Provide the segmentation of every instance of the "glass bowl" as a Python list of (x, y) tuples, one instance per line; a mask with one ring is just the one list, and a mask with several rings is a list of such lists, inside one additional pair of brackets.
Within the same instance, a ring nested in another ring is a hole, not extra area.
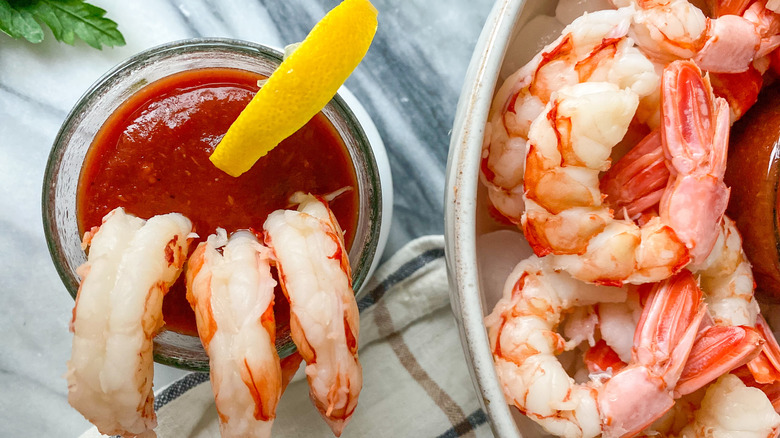
[[(124, 101), (150, 83), (178, 72), (203, 68), (227, 67), (270, 75), (282, 61), (282, 53), (274, 49), (245, 41), (209, 38), (185, 40), (162, 45), (140, 53), (117, 66), (102, 77), (84, 94), (66, 118), (54, 142), (45, 171), (42, 198), (43, 224), (49, 250), (56, 268), (68, 292), (76, 298), (80, 279), (75, 270), (86, 260), (77, 223), (76, 206), (77, 189), (82, 165), (93, 138), (108, 118)], [(349, 255), (355, 292), (359, 291), (374, 266), (378, 248), (382, 246), (380, 236), (386, 236), (382, 222), (383, 197), (379, 171), (371, 145), (359, 121), (341, 97), (337, 95), (322, 111), (338, 132), (345, 144), (353, 164), (358, 182), (358, 221)], [(208, 359), (198, 337), (186, 335), (164, 329), (154, 338), (154, 357), (157, 362), (189, 370), (208, 371)], [(289, 331), (277, 333), (277, 349), (281, 358), (295, 351)]]

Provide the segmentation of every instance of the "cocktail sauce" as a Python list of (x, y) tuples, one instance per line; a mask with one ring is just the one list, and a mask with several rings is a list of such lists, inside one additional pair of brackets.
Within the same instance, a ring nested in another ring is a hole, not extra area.
[[(97, 134), (88, 152), (80, 177), (77, 199), (78, 223), (82, 232), (100, 224), (103, 216), (116, 207), (124, 207), (128, 212), (143, 218), (173, 212), (181, 213), (190, 219), (199, 238), (192, 247), (220, 227), (230, 232), (240, 229), (260, 230), (268, 214), (277, 209), (290, 207), (289, 198), (296, 191), (326, 194), (346, 186), (354, 188), (332, 201), (330, 205), (345, 232), (346, 244), (350, 247), (357, 221), (358, 201), (356, 175), (344, 143), (329, 120), (321, 113), (263, 157), (247, 172), (235, 179), (215, 167), (208, 158), (230, 125), (258, 90), (257, 80), (264, 78), (258, 74), (236, 69), (214, 68), (194, 70), (176, 74), (147, 85), (124, 102), (109, 118)], [(185, 298), (183, 275), (166, 295), (163, 306), (166, 329), (197, 336), (193, 314)], [(277, 293), (277, 305), (285, 305), (282, 294)], [(277, 312), (279, 319), (286, 319), (286, 312)]]

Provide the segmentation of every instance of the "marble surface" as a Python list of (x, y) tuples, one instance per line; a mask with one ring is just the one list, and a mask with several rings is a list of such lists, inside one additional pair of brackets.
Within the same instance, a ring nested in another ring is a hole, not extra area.
[[(201, 36), (218, 36), (244, 39), (278, 47), (301, 40), (320, 16), (337, 4), (337, 0), (189, 1), (151, 1), (114, 2), (95, 0), (119, 25), (128, 43), (124, 47), (97, 51), (78, 41), (74, 47), (55, 42), (48, 30), (43, 44), (34, 45), (0, 34), (0, 262), (0, 437), (75, 437), (90, 425), (67, 404), (64, 374), (72, 340), (67, 328), (73, 301), (61, 283), (50, 258), (42, 229), (40, 198), (42, 180), (49, 149), (63, 119), (84, 91), (109, 68), (137, 52), (168, 41)], [(492, 4), (491, 0), (373, 0), (379, 12), (379, 31), (367, 56), (346, 84), (368, 110), (385, 142), (394, 178), (394, 217), (384, 258), (418, 235), (443, 234), (443, 190), (450, 131), (463, 78), (474, 45)], [(156, 365), (155, 386), (159, 387), (182, 375), (182, 371)]]

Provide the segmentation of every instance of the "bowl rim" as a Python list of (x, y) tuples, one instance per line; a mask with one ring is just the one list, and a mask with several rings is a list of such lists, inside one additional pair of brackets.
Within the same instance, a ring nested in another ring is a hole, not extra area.
[(525, 4), (526, 0), (497, 0), (487, 19), (474, 50), (465, 78), (454, 122), (447, 163), (445, 201), (445, 253), (450, 284), (450, 302), (459, 328), (460, 338), (480, 404), (486, 414), (493, 433), (498, 437), (521, 437), (498, 380), (491, 353), (489, 340), (485, 329), (476, 254), (476, 203), (481, 150), (490, 107), (510, 38)]
[[(187, 49), (205, 52), (223, 49), (249, 56), (258, 56), (281, 62), (283, 57), (283, 51), (273, 47), (245, 40), (217, 37), (197, 37), (166, 42), (140, 51), (114, 66), (95, 80), (79, 98), (65, 117), (53, 141), (47, 160), (42, 183), (41, 212), (45, 238), (51, 259), (66, 291), (75, 299), (79, 286), (79, 281), (65, 264), (60, 261), (64, 258), (56, 237), (58, 227), (54, 211), (48, 207), (56, 196), (57, 170), (55, 163), (61, 160), (65, 148), (59, 147), (69, 130), (80, 123), (82, 114), (100, 97), (99, 92), (118, 80), (117, 75), (150, 58), (164, 58), (171, 53), (188, 54)], [(330, 101), (324, 110), (339, 115), (355, 139), (355, 147), (364, 158), (365, 164), (355, 173), (365, 173), (368, 182), (366, 205), (360, 205), (359, 209), (368, 213), (367, 225), (362, 242), (356, 241), (360, 236), (356, 235), (353, 246), (359, 243), (365, 245), (352, 268), (353, 287), (356, 297), (376, 267), (387, 239), (393, 206), (388, 202), (387, 195), (392, 193), (392, 188), (384, 190), (383, 185), (392, 184), (384, 146), (370, 118), (358, 117), (366, 111), (361, 107), (353, 109), (348, 102), (360, 104), (343, 86)], [(194, 371), (208, 371), (208, 367), (201, 364), (158, 354), (155, 347), (154, 358), (155, 362)], [(293, 352), (295, 348), (288, 341), (280, 352), (283, 356)], [(144, 82), (134, 93), (149, 84)]]

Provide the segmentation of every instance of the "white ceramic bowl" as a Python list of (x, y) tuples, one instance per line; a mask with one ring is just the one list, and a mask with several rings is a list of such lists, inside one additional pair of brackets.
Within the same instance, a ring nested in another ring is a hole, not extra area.
[[(459, 326), (462, 343), (476, 391), (496, 437), (544, 436), (543, 431), (513, 408), (508, 407), (496, 376), (483, 319), (499, 299), (501, 285), (515, 263), (532, 253), (516, 228), (507, 228), (491, 219), (487, 212), (486, 192), (478, 180), (484, 130), (494, 93), (507, 77), (524, 64), (550, 40), (550, 33), (555, 38), (563, 27), (554, 18), (557, 0), (496, 0), (475, 48), (466, 76), (455, 118), (448, 159), (445, 201), (445, 222), (446, 256), (450, 283), (451, 303)], [(499, 240), (515, 239), (518, 247), (510, 254), (492, 254), (492, 246)]]

